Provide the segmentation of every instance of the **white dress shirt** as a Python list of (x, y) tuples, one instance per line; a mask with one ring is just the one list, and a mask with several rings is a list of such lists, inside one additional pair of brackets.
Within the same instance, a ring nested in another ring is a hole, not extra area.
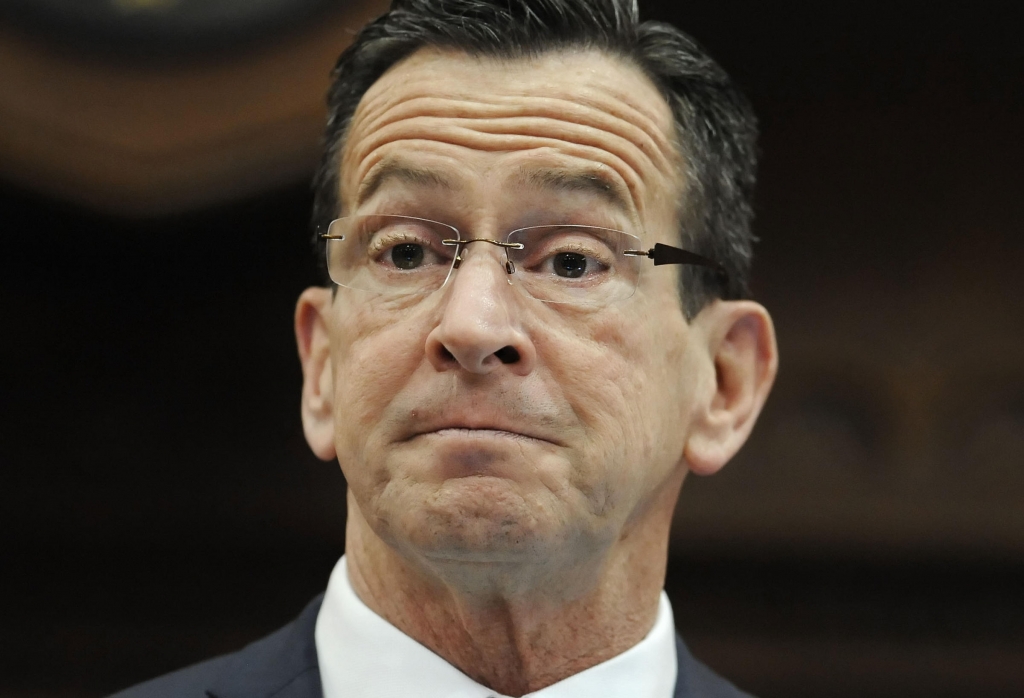
[[(445, 660), (392, 625), (366, 606), (351, 587), (344, 555), (335, 566), (316, 622), (315, 640), (324, 698), (507, 698), (473, 680)], [(633, 698), (672, 698), (677, 674), (674, 622), (667, 594), (662, 592), (655, 624), (644, 639), (623, 653), (545, 688), (528, 694), (524, 698), (589, 698), (629, 696)]]

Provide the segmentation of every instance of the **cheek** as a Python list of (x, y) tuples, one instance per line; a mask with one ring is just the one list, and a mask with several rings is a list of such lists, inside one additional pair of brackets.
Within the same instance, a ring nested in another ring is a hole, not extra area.
[(426, 335), (412, 322), (396, 322), (394, 314), (364, 304), (339, 309), (332, 347), (334, 385), (336, 445), (341, 453), (356, 455), (364, 453), (366, 441), (370, 438), (389, 404), (408, 382), (410, 376), (421, 363)]
[(554, 384), (558, 384), (583, 428), (576, 467), (577, 487), (592, 494), (588, 498), (602, 509), (621, 509), (623, 504), (638, 501), (650, 488), (653, 462), (659, 459), (667, 429), (655, 407), (660, 400), (651, 393), (664, 389), (665, 371), (651, 351), (659, 339), (647, 324), (631, 321), (629, 313), (614, 310), (586, 320), (576, 332), (550, 333), (540, 349)]

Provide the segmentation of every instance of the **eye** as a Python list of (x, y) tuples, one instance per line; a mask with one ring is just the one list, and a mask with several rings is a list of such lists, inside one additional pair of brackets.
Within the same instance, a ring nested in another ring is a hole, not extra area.
[(527, 271), (561, 282), (575, 281), (593, 283), (612, 271), (615, 264), (614, 246), (605, 239), (599, 230), (576, 226), (552, 226), (518, 231), (517, 241), (522, 241), (525, 249), (519, 254), (518, 264)]
[(629, 297), (637, 287), (639, 264), (635, 257), (623, 255), (623, 251), (637, 248), (640, 242), (637, 237), (618, 230), (575, 224), (524, 227), (508, 234), (507, 242), (514, 244), (506, 250), (514, 278), (530, 295), (544, 302), (574, 304), (582, 306), (599, 306), (617, 299)]
[(403, 243), (392, 247), (390, 255), (393, 263), (397, 268), (406, 270), (413, 269), (420, 266), (423, 262), (424, 258), (424, 250), (422, 245), (413, 243)]
[(587, 257), (583, 254), (572, 252), (563, 252), (555, 255), (552, 260), (552, 264), (554, 273), (559, 276), (569, 278), (579, 278), (587, 271), (588, 263)]
[(426, 226), (400, 221), (388, 225), (371, 233), (367, 246), (367, 259), (385, 268), (393, 271), (408, 272), (448, 265), (451, 261), (451, 251), (441, 243), (445, 233)]

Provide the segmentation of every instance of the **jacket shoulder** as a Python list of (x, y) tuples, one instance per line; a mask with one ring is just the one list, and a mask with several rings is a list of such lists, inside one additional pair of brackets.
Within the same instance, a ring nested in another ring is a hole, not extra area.
[(206, 692), (216, 679), (238, 654), (245, 653), (244, 649), (238, 653), (222, 656), (193, 665), (131, 687), (114, 694), (111, 698), (208, 698)]
[(202, 662), (134, 686), (115, 694), (109, 698), (259, 698), (322, 698), (314, 635), (315, 621), (322, 599), (322, 595), (313, 600), (293, 622), (236, 652)]

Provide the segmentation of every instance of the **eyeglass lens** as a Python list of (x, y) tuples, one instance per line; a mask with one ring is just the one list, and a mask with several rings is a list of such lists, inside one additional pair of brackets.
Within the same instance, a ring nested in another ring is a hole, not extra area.
[[(461, 236), (455, 228), (435, 221), (395, 215), (365, 215), (338, 219), (331, 224), (327, 246), (328, 269), (333, 281), (342, 286), (388, 296), (430, 293), (443, 285), (451, 272), (455, 258), (471, 242), (486, 243), (482, 240)], [(504, 241), (515, 246), (505, 248), (511, 280), (537, 299), (548, 302), (581, 305), (601, 305), (628, 297), (636, 290), (640, 268), (639, 259), (621, 254), (624, 250), (637, 248), (640, 241), (634, 236), (615, 230), (579, 225), (548, 225), (525, 228), (511, 232)]]

